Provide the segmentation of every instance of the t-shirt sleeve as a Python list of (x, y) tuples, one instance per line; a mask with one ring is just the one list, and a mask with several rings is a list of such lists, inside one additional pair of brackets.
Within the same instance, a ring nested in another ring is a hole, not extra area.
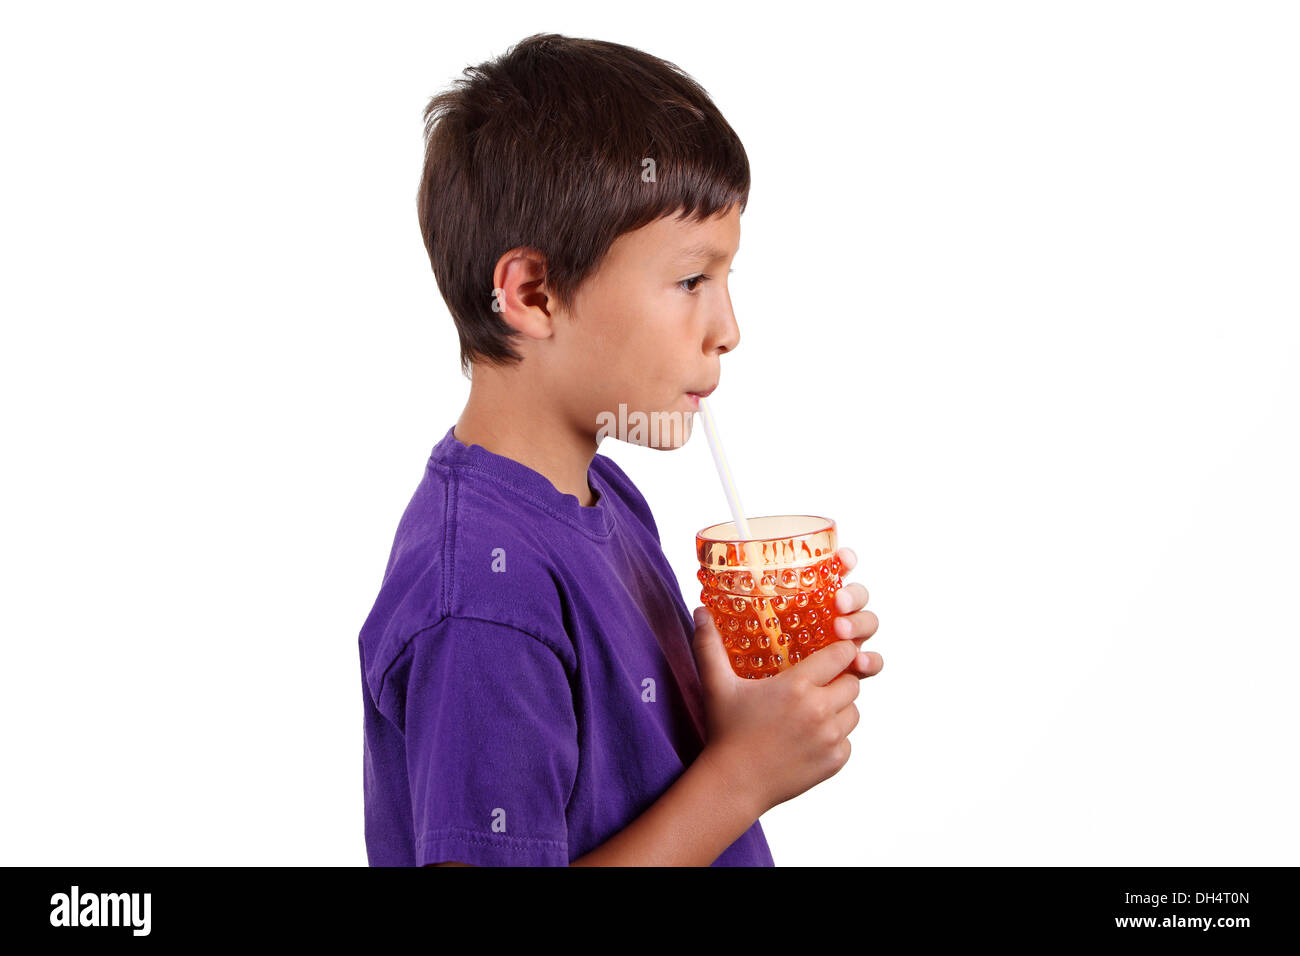
[(566, 809), (575, 782), (578, 763), (577, 725), (569, 677), (557, 653), (537, 638), (507, 625), (476, 619), (451, 617), (415, 637), (407, 649), (411, 656), (405, 703), (406, 747), (417, 865), (455, 860), (473, 865), (568, 866)]

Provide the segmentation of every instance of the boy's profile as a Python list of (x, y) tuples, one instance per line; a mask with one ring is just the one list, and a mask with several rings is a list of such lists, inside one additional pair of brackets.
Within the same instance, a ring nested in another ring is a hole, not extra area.
[[(847, 583), (839, 594), (843, 638), (771, 680), (746, 681), (733, 674), (720, 637), (701, 607), (694, 622), (661, 546), (653, 513), (633, 482), (612, 459), (597, 453), (602, 415), (675, 412), (689, 423), (696, 401), (719, 383), (721, 357), (740, 342), (726, 283), (751, 182), (743, 145), (702, 88), (673, 65), (625, 45), (547, 34), (528, 37), (431, 100), (425, 112), (426, 155), (416, 207), (437, 284), (455, 322), (472, 393), (458, 420), (438, 441), (398, 526), (381, 588), (359, 637), (365, 716), (364, 779), (366, 845), (370, 865), (773, 865), (758, 817), (837, 772), (848, 758), (860, 679), (881, 670), (880, 655), (857, 652), (878, 625), (861, 584)], [(653, 435), (656, 447), (676, 447), (685, 435)], [(840, 549), (847, 570), (857, 557)]]

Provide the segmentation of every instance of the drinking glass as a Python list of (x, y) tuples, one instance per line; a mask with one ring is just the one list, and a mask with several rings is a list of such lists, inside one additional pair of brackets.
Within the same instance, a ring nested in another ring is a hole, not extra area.
[(741, 677), (752, 679), (773, 677), (837, 639), (833, 626), (836, 617), (835, 596), (842, 585), (842, 562), (835, 555), (837, 540), (835, 521), (812, 515), (773, 515), (746, 519), (753, 538), (742, 539), (734, 522), (723, 522), (700, 530), (696, 536), (702, 602), (709, 611), (721, 635), (734, 671)]

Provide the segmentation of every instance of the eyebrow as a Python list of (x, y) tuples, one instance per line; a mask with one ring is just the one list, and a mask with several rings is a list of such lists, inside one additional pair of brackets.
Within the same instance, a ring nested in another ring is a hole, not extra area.
[(679, 251), (674, 261), (679, 262), (710, 261), (722, 260), (728, 257), (726, 253), (708, 244), (699, 244)]

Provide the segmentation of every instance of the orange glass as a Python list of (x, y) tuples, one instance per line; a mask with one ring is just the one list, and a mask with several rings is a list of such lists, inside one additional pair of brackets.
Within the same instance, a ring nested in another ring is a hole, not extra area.
[(733, 521), (716, 524), (697, 532), (696, 542), (702, 603), (707, 607), (721, 635), (734, 671), (745, 679), (773, 677), (837, 638), (833, 626), (836, 617), (835, 596), (842, 585), (835, 522), (827, 518), (808, 515), (778, 515), (746, 519), (753, 539), (741, 539)]

